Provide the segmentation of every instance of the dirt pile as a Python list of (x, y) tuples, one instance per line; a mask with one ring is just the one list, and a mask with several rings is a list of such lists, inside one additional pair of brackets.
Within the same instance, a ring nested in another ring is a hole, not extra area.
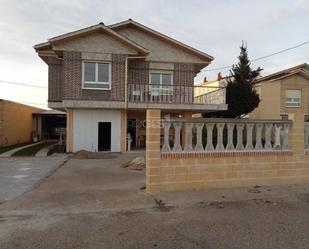
[(130, 170), (142, 170), (146, 168), (145, 159), (144, 157), (137, 157), (131, 161), (129, 161), (123, 164), (122, 167), (124, 168), (128, 168)]

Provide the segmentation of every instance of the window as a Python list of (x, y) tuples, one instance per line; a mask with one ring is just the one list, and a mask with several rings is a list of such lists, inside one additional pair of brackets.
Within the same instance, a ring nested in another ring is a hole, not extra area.
[(150, 83), (151, 87), (150, 87), (152, 95), (153, 94), (164, 95), (168, 95), (172, 94), (173, 88), (172, 90), (173, 79), (173, 75), (169, 73), (151, 73), (150, 76)]
[(92, 62), (84, 62), (83, 65), (83, 88), (86, 89), (106, 90), (110, 90), (111, 88), (111, 67), (110, 63)]
[(301, 90), (286, 90), (286, 107), (300, 107), (301, 105)]

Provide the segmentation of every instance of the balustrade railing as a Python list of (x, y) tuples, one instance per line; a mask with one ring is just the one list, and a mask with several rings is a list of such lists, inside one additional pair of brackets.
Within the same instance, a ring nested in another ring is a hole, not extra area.
[[(187, 120), (179, 118), (179, 119), (162, 119), (163, 137), (162, 152), (212, 152), (216, 151), (220, 152), (225, 151), (261, 151), (284, 150), (289, 150), (290, 148), (288, 135), (292, 122), (288, 120), (258, 120), (236, 119), (200, 119), (196, 118)], [(309, 134), (309, 124), (308, 122), (307, 134)]]
[(217, 87), (198, 86), (178, 85), (167, 85), (145, 84), (128, 84), (128, 102), (155, 103), (165, 103), (188, 104), (225, 104), (225, 100), (226, 94), (225, 88)]

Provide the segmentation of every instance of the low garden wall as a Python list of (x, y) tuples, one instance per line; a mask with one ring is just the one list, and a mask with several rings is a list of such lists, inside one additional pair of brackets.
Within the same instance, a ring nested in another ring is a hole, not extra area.
[[(309, 156), (305, 148), (304, 121), (304, 115), (300, 113), (293, 114), (292, 120), (246, 120), (224, 119), (170, 119), (160, 120), (160, 110), (147, 110), (146, 159), (146, 187), (149, 192), (168, 191), (207, 188), (222, 188), (261, 185), (285, 184), (309, 182)], [(186, 139), (180, 138), (183, 133)]]

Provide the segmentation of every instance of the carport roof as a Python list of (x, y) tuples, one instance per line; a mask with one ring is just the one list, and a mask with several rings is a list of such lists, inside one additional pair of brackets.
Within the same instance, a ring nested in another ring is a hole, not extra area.
[(45, 110), (38, 112), (33, 113), (33, 115), (66, 115), (66, 112), (58, 111), (60, 110), (56, 110), (50, 109), (52, 110)]

